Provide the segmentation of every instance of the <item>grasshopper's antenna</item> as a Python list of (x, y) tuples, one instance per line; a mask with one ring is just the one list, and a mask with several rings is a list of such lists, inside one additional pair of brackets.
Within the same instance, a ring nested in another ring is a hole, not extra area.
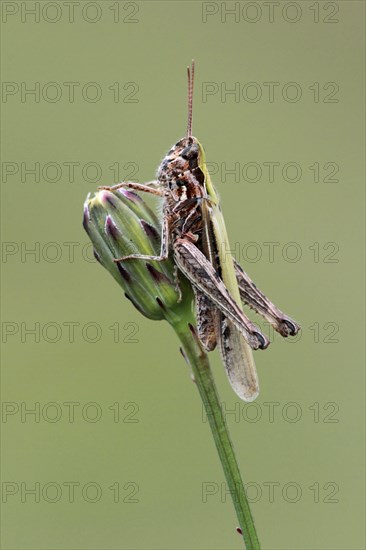
[(192, 60), (191, 69), (189, 66), (187, 67), (188, 89), (188, 118), (187, 133), (187, 137), (191, 137), (192, 135), (192, 114), (193, 98), (193, 94), (194, 76), (195, 64), (194, 60)]

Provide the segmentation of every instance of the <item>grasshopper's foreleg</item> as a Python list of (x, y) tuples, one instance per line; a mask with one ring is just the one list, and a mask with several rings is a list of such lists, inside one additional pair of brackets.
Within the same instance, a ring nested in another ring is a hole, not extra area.
[(247, 274), (233, 258), (234, 266), (240, 294), (242, 301), (267, 320), (274, 328), (278, 332), (284, 337), (295, 336), (300, 329), (299, 325), (292, 319), (285, 314), (272, 303), (256, 286)]
[(115, 191), (121, 188), (127, 188), (135, 190), (152, 194), (156, 196), (164, 196), (164, 192), (159, 188), (160, 183), (157, 181), (152, 181), (144, 184), (140, 184), (135, 182), (122, 182), (113, 186), (99, 186), (98, 189), (101, 190)]
[(224, 316), (230, 320), (243, 335), (249, 344), (254, 349), (262, 348), (268, 347), (269, 341), (249, 319), (245, 315), (232, 297), (221, 279), (212, 265), (192, 241), (187, 238), (180, 238), (175, 241), (173, 247), (175, 260), (178, 266), (195, 287), (201, 292), (222, 312)]
[(128, 255), (114, 260), (114, 262), (118, 262), (132, 259), (136, 259), (156, 261), (163, 261), (168, 258), (169, 250), (169, 224), (168, 217), (164, 216), (162, 229), (161, 240), (161, 248), (159, 256), (148, 255), (134, 254)]

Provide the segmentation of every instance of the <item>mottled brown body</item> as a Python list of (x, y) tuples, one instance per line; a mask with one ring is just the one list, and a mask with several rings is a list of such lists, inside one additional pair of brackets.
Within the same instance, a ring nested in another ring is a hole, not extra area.
[[(210, 351), (216, 347), (218, 339), (223, 335), (228, 334), (229, 327), (225, 325), (225, 330), (219, 329), (225, 318), (213, 301), (216, 297), (221, 301), (223, 289), (218, 288), (223, 284), (221, 277), (222, 268), (214, 232), (212, 228), (209, 213), (209, 204), (210, 200), (207, 195), (205, 177), (200, 167), (201, 162), (199, 145), (195, 137), (186, 137), (175, 144), (168, 153), (162, 162), (158, 170), (158, 181), (164, 191), (165, 200), (163, 213), (168, 227), (167, 232), (177, 262), (184, 274), (193, 282), (196, 302), (196, 313), (199, 335), (205, 348)], [(245, 317), (245, 334), (250, 344), (254, 349), (267, 347), (269, 343), (266, 337)], [(202, 253), (213, 269), (213, 284), (209, 284), (207, 275), (207, 264), (200, 267), (198, 251)], [(239, 319), (244, 317), (239, 311), (235, 311), (235, 304), (233, 298), (228, 296), (231, 308)], [(202, 293), (197, 286), (198, 279), (205, 288), (211, 287), (209, 294)], [(189, 242), (191, 247), (187, 254), (184, 244)], [(193, 281), (190, 271), (193, 267), (194, 273)]]

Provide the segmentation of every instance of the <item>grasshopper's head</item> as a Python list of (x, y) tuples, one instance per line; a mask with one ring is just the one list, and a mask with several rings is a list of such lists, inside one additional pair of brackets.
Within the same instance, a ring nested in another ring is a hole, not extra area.
[(163, 169), (168, 165), (175, 166), (179, 170), (183, 172), (187, 170), (192, 170), (200, 164), (201, 156), (201, 147), (197, 139), (192, 136), (186, 136), (173, 145), (164, 159), (159, 170)]
[(158, 178), (161, 182), (165, 182), (173, 190), (178, 190), (182, 187), (187, 187), (191, 185), (203, 185), (205, 180), (201, 167), (202, 149), (197, 139), (192, 136), (186, 136), (177, 142), (169, 151), (163, 160), (158, 170)]

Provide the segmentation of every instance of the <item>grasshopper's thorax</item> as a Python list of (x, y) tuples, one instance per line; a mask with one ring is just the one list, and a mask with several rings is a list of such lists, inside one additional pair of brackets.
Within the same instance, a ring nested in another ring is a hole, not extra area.
[(199, 144), (196, 138), (192, 137), (184, 137), (172, 147), (163, 160), (158, 170), (158, 179), (162, 184), (166, 190), (166, 195), (168, 206), (173, 210), (180, 202), (182, 206), (187, 200), (192, 207), (192, 199), (204, 197), (204, 175), (200, 167), (200, 157), (201, 153)]

